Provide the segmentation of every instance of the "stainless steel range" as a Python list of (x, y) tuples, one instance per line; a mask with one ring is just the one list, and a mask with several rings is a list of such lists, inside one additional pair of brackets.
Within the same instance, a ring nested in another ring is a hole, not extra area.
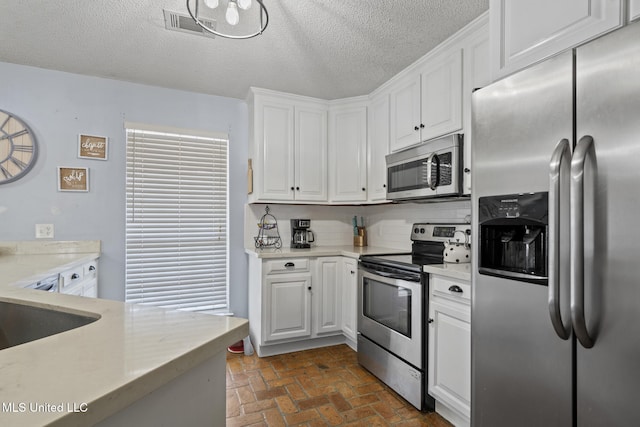
[(454, 236), (461, 236), (460, 230), (466, 234), (470, 233), (470, 224), (414, 224), (411, 232), (412, 252), (405, 254), (361, 256), (359, 263), (358, 300), (358, 360), (360, 364), (380, 379), (418, 409), (427, 411), (434, 409), (435, 401), (427, 392), (427, 353), (428, 275), (421, 272), (424, 264), (443, 264), (444, 242), (455, 241)]

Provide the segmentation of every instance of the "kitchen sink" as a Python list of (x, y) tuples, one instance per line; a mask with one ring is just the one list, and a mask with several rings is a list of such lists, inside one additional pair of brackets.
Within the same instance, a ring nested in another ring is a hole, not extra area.
[(4, 301), (0, 301), (0, 350), (26, 343), (87, 325), (99, 319), (99, 316), (94, 317), (50, 309)]

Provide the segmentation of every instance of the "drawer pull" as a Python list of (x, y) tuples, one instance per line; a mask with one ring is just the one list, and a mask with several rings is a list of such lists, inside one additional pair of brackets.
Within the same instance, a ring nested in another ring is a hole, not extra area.
[(427, 321), (427, 323), (431, 324), (432, 322), (433, 324), (434, 320), (433, 318), (429, 318)]
[(463, 291), (460, 287), (456, 285), (453, 285), (448, 288), (448, 289), (450, 292), (461, 293), (463, 293)]
[(75, 274), (72, 274), (71, 279), (74, 280), (79, 278), (80, 277), (77, 273), (73, 273)]
[(95, 271), (96, 269), (96, 267), (92, 265), (90, 266), (89, 267), (89, 271)]
[(295, 264), (292, 262), (288, 262), (283, 265), (287, 268), (295, 267)]

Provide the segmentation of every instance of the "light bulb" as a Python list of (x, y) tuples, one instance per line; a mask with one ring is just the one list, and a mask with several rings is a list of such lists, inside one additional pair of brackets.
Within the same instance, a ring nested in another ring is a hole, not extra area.
[(239, 22), (239, 14), (237, 5), (235, 1), (234, 0), (230, 0), (227, 8), (225, 18), (226, 16), (226, 20), (230, 25), (234, 26), (238, 24)]
[(240, 9), (245, 10), (246, 10), (250, 8), (252, 4), (252, 0), (237, 0), (237, 4)]
[(204, 4), (209, 8), (214, 9), (218, 7), (219, 5), (219, 0), (204, 0)]

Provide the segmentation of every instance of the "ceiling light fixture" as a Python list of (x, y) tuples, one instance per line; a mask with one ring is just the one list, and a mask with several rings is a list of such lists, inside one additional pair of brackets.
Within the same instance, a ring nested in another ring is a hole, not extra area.
[[(200, 15), (200, 3), (202, 2), (207, 11), (214, 11), (219, 14), (224, 13), (224, 20), (232, 27), (237, 25), (240, 21), (240, 10), (246, 11), (251, 8), (253, 0), (227, 0), (226, 10), (221, 5), (221, 0), (186, 0), (187, 9), (190, 15), (199, 27), (200, 26), (206, 32), (225, 38), (236, 39), (246, 39), (261, 35), (266, 28), (269, 20), (269, 16), (266, 8), (263, 3), (263, 0), (254, 0), (259, 5), (260, 9), (257, 13), (259, 22), (258, 30), (252, 33), (240, 34), (229, 34), (221, 32), (216, 28), (212, 28), (200, 20), (206, 17)], [(192, 9), (193, 2), (196, 6)], [(210, 15), (205, 18), (211, 19)], [(221, 19), (216, 19), (216, 21), (221, 21)]]

